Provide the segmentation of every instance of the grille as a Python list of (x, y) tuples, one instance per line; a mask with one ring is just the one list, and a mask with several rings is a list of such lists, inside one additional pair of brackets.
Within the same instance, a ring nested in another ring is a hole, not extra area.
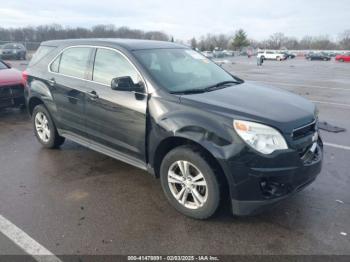
[(315, 133), (317, 123), (315, 119), (314, 121), (304, 126), (294, 129), (292, 135), (293, 139), (298, 139), (312, 134)]

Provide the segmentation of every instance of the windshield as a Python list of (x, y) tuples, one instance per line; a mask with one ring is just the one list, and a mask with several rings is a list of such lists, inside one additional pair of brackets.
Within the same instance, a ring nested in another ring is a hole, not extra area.
[(211, 86), (224, 82), (237, 82), (237, 80), (213, 62), (202, 55), (190, 49), (151, 49), (149, 50), (140, 50), (134, 51), (135, 56), (148, 72), (157, 84), (166, 89), (172, 93), (177, 93), (192, 90), (203, 90), (210, 86)]

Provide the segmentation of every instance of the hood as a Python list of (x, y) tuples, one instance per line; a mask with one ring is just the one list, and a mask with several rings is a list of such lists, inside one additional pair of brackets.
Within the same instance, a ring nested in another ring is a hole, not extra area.
[(22, 83), (22, 72), (16, 69), (11, 68), (9, 69), (1, 69), (0, 72), (0, 87), (5, 85), (20, 84)]
[(263, 86), (253, 83), (245, 82), (245, 83), (221, 89), (215, 91), (197, 94), (181, 96), (181, 102), (194, 104), (205, 110), (209, 110), (213, 112), (226, 115), (235, 119), (244, 119), (259, 122), (279, 128), (281, 131), (290, 133), (294, 128), (302, 126), (311, 122), (315, 119), (315, 112), (316, 108), (314, 104), (300, 96), (294, 94), (277, 88)]

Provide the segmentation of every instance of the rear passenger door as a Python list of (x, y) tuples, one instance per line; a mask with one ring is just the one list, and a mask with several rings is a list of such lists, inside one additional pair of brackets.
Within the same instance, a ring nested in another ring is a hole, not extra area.
[(133, 158), (133, 160), (144, 163), (145, 159), (146, 114), (147, 96), (144, 92), (140, 93), (136, 93), (132, 91), (119, 91), (111, 89), (111, 82), (113, 78), (126, 76), (130, 76), (135, 84), (143, 80), (135, 66), (127, 59), (125, 55), (118, 51), (113, 49), (100, 47), (96, 49), (91, 79), (87, 84), (88, 89), (97, 95), (94, 97), (86, 97), (86, 126), (92, 143), (96, 143), (114, 151)]
[(86, 137), (84, 108), (84, 104), (86, 92), (86, 82), (89, 63), (94, 49), (90, 47), (71, 47), (65, 50), (50, 64), (50, 78), (48, 79), (48, 83), (51, 87), (52, 94), (57, 108), (57, 118), (58, 128), (63, 130), (65, 132), (71, 132), (78, 135)]

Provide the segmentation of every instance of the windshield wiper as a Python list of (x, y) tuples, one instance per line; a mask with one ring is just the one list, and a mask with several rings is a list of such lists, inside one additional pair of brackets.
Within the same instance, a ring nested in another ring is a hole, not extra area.
[(194, 94), (206, 92), (206, 89), (186, 89), (188, 90), (175, 91), (169, 92), (172, 94)]
[(206, 92), (208, 92), (219, 89), (224, 88), (230, 84), (238, 84), (242, 83), (238, 81), (234, 81), (230, 80), (232, 81), (223, 81), (207, 87), (205, 89)]
[(234, 84), (238, 84), (242, 83), (238, 81), (234, 81), (230, 80), (232, 81), (223, 81), (207, 87), (198, 89), (190, 89), (178, 91), (173, 91), (169, 93), (174, 94), (196, 94), (201, 93), (208, 92), (226, 87), (226, 86)]

